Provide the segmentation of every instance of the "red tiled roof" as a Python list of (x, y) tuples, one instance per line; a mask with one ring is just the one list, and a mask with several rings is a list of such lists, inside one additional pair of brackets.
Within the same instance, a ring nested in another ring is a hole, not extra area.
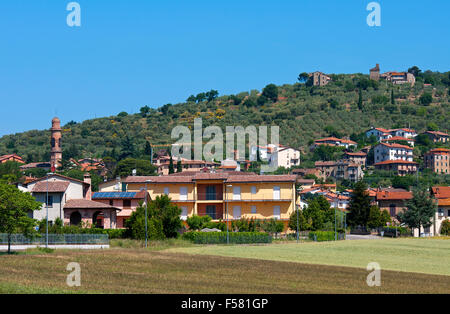
[(437, 149), (433, 149), (428, 152), (427, 153), (427, 154), (440, 153), (448, 153), (446, 154), (450, 153), (450, 149), (440, 148), (435, 148)]
[(55, 181), (49, 181), (48, 184), (48, 190), (47, 187), (47, 182), (45, 181), (41, 181), (34, 184), (32, 192), (35, 193), (45, 193), (43, 192), (58, 193), (65, 192), (67, 189), (70, 183), (69, 182)]
[(428, 131), (424, 133), (427, 133), (439, 136), (449, 137), (450, 135), (446, 133), (438, 131)]
[(253, 176), (244, 175), (240, 176), (232, 176), (228, 178), (226, 182), (232, 183), (234, 182), (238, 183), (251, 182), (295, 182), (297, 178), (297, 176), (293, 175), (267, 175)]
[(450, 198), (445, 198), (447, 199), (439, 199), (438, 202), (438, 206), (450, 206)]
[(450, 198), (450, 187), (439, 186), (437, 187), (432, 187), (432, 191), (436, 198), (440, 199), (441, 198)]
[(356, 145), (357, 143), (353, 141), (345, 139), (341, 139), (334, 137), (329, 137), (327, 138), (319, 139), (315, 141), (317, 143), (329, 141), (339, 142), (344, 143), (354, 144)]
[(379, 200), (408, 200), (412, 198), (413, 196), (412, 192), (409, 192), (405, 190), (406, 191), (380, 191), (376, 193), (376, 199)]
[(388, 160), (386, 161), (385, 161), (374, 164), (374, 166), (382, 165), (393, 164), (406, 164), (417, 165), (417, 163), (412, 161), (400, 160)]
[(21, 157), (16, 154), (9, 154), (1, 156), (0, 157), (0, 162), (4, 161), (2, 160), (7, 160), (11, 158), (16, 159), (17, 159), (16, 161), (20, 163), (24, 163), (22, 164), (26, 163), (24, 162), (22, 157)]
[(408, 146), (394, 143), (381, 143), (378, 145), (388, 146), (386, 147), (393, 148), (401, 148), (409, 150), (413, 150), (413, 148)]
[(74, 199), (67, 201), (65, 205), (64, 204), (64, 209), (105, 209), (120, 210), (120, 209), (104, 203), (92, 201), (91, 200), (79, 199)]
[(353, 153), (349, 152), (344, 153), (349, 156), (365, 157), (367, 156), (367, 154), (362, 152), (357, 152)]
[[(87, 184), (86, 182), (76, 179), (59, 174), (53, 174), (48, 177), (49, 179), (55, 177), (59, 177), (63, 179), (64, 179), (81, 183), (86, 184)], [(47, 180), (47, 179), (46, 175), (45, 177), (39, 178), (32, 181), (30, 183), (34, 182)]]

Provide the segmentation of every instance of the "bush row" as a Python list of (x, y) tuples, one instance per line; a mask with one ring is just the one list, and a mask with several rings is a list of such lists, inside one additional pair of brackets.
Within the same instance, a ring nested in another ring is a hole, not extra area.
[(395, 226), (391, 226), (389, 227), (385, 227), (381, 230), (384, 231), (384, 237), (388, 237), (407, 236), (411, 236), (411, 229), (405, 227)]
[[(196, 244), (223, 244), (227, 243), (227, 232), (187, 232), (183, 234), (183, 239), (189, 240)], [(269, 234), (265, 233), (257, 232), (229, 232), (229, 243), (238, 244), (265, 243), (272, 243), (272, 238)]]
[[(109, 239), (125, 238), (126, 229), (111, 229), (89, 228), (84, 228), (76, 226), (61, 226), (53, 225), (49, 227), (49, 233), (52, 234), (108, 234)], [(43, 234), (43, 233), (47, 232), (45, 228), (40, 228), (39, 232)]]
[[(310, 240), (317, 241), (317, 242), (330, 241), (334, 241), (335, 239), (335, 232), (333, 231), (313, 231), (315, 232), (310, 232), (308, 236)], [(345, 238), (345, 233), (338, 233), (338, 235), (337, 239), (340, 240), (344, 240)]]

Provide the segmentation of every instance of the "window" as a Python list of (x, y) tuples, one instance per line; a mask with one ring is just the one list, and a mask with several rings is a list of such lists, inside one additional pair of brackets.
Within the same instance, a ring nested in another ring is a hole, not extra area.
[(241, 200), (241, 188), (239, 187), (233, 187), (233, 200)]
[(251, 214), (256, 214), (257, 213), (257, 209), (255, 205), (252, 205), (251, 208)]
[(123, 208), (131, 208), (131, 200), (123, 200)]
[(394, 204), (392, 204), (389, 206), (390, 210), (390, 216), (396, 216), (396, 205)]
[(275, 200), (279, 200), (280, 198), (280, 187), (278, 186), (274, 186), (273, 189), (273, 199)]
[(210, 216), (213, 219), (217, 219), (216, 210), (216, 206), (214, 205), (207, 205), (206, 208), (206, 215)]
[(181, 218), (183, 220), (187, 220), (188, 212), (188, 208), (186, 206), (182, 206), (181, 209), (182, 209)]
[(206, 200), (216, 200), (216, 186), (207, 186), (206, 189)]
[(188, 194), (187, 187), (180, 187), (180, 200), (187, 200), (188, 198)]
[(256, 194), (257, 193), (257, 189), (256, 186), (252, 186), (251, 189), (251, 194)]
[(110, 206), (114, 206), (114, 204), (113, 200), (109, 200), (109, 204)]
[(45, 197), (45, 201), (44, 203), (49, 207), (53, 207), (53, 197), (52, 195), (48, 195), (48, 203), (47, 201), (47, 197), (45, 194), (44, 199)]
[(169, 188), (167, 187), (164, 188), (164, 193), (165, 195), (169, 195)]
[(233, 209), (233, 218), (236, 219), (240, 219), (241, 217), (241, 207), (239, 206), (234, 206)]
[(275, 219), (280, 219), (281, 215), (281, 211), (280, 206), (276, 205), (278, 206), (274, 206), (273, 210), (273, 214)]

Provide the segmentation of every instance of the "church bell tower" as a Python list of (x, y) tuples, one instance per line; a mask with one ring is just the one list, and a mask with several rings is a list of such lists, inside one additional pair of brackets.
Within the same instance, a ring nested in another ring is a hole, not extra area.
[(62, 131), (59, 118), (55, 117), (52, 121), (51, 136), (51, 159), (50, 161), (52, 169), (56, 169), (61, 166), (62, 154), (62, 145), (61, 141), (62, 137)]

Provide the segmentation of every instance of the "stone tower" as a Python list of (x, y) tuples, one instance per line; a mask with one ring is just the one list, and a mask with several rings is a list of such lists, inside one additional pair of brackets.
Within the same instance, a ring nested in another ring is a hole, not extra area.
[(52, 167), (57, 168), (61, 165), (62, 155), (62, 145), (61, 141), (62, 137), (62, 131), (59, 118), (55, 117), (52, 121), (51, 136), (51, 158), (50, 162)]

